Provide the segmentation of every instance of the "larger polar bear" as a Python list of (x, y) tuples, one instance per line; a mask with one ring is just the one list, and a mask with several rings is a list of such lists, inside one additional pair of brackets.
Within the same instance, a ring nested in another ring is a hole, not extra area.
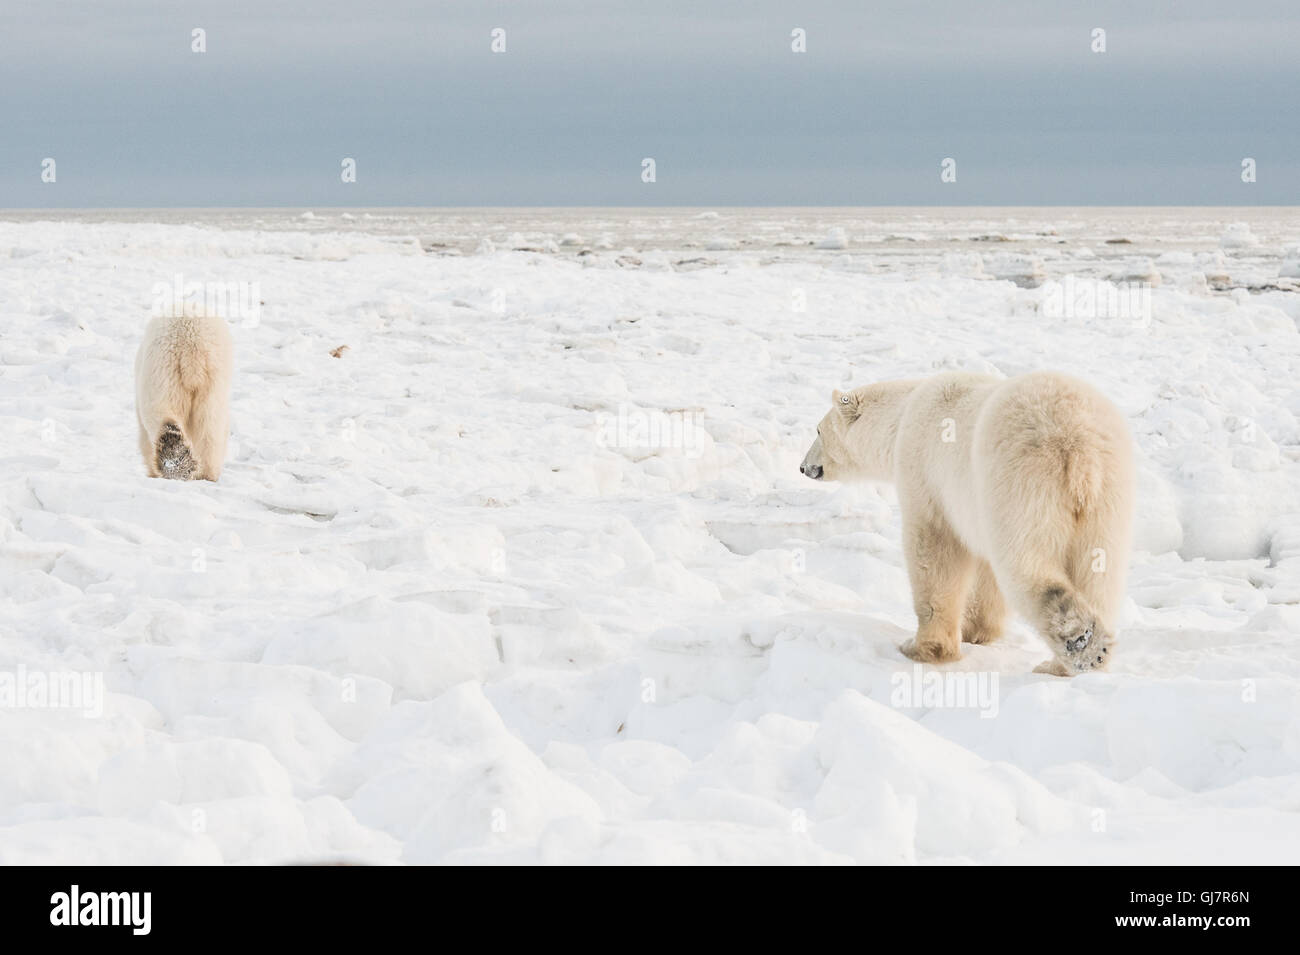
[(961, 642), (986, 643), (1000, 637), (1008, 604), (1035, 625), (1056, 657), (1036, 670), (1065, 676), (1108, 665), (1114, 641), (1115, 619), (1123, 594), (1133, 515), (1133, 443), (1123, 414), (1090, 385), (1059, 373), (1038, 372), (1006, 380), (976, 374), (946, 373), (923, 379), (880, 383), (833, 394), (833, 404), (799, 470), (818, 480), (890, 480), (895, 482), (901, 510), (904, 550), (918, 623), (916, 636), (901, 648), (918, 662), (957, 660)]
[(181, 314), (159, 316), (150, 320), (135, 361), (136, 399), (140, 449), (150, 477), (217, 480), (222, 472), (229, 434), (229, 405), (232, 376), (233, 349), (230, 331), (224, 319), (187, 309)]

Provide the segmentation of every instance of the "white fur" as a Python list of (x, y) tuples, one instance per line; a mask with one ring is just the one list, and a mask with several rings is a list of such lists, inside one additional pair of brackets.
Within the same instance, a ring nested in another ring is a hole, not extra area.
[[(137, 413), (141, 453), (150, 476), (181, 476), (217, 481), (223, 468), (229, 432), (229, 407), (234, 349), (226, 321), (218, 316), (187, 314), (153, 318), (147, 327), (135, 363)], [(160, 455), (160, 442), (169, 423), (175, 425), (192, 462), (191, 474), (181, 475), (166, 466), (177, 456)]]
[(833, 404), (801, 469), (811, 476), (831, 480), (884, 479), (896, 482), (902, 515), (904, 546), (918, 619), (917, 637), (902, 648), (912, 658), (934, 662), (958, 658), (960, 641), (985, 643), (1000, 635), (1006, 602), (1036, 625), (1057, 658), (1041, 669), (1062, 675), (1107, 666), (1114, 639), (1115, 618), (1123, 592), (1133, 513), (1132, 439), (1122, 414), (1090, 385), (1062, 374), (1039, 372), (1007, 380), (954, 372), (919, 380), (882, 383), (832, 395)]

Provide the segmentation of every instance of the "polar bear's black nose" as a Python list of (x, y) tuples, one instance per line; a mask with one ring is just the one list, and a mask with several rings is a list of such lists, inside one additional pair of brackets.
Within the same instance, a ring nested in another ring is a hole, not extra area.
[(818, 465), (800, 465), (800, 472), (813, 479), (820, 479), (823, 472), (822, 466)]

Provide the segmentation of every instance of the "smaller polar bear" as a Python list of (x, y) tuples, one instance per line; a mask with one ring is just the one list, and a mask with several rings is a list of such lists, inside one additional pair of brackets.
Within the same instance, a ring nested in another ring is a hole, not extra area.
[(1115, 620), (1123, 594), (1133, 515), (1132, 441), (1124, 415), (1090, 385), (1065, 375), (1041, 372), (1005, 380), (976, 374), (947, 373), (924, 379), (880, 383), (833, 394), (833, 404), (799, 470), (817, 480), (887, 480), (896, 483), (902, 521), (904, 550), (918, 623), (916, 636), (901, 647), (906, 656), (925, 663), (957, 660), (961, 642), (986, 643), (999, 638), (1009, 605), (1034, 624), (1056, 657), (1036, 670), (1066, 676), (1107, 666), (1113, 645)]
[(229, 405), (232, 376), (233, 346), (226, 320), (187, 309), (181, 314), (156, 317), (149, 322), (135, 361), (136, 401), (140, 448), (149, 476), (184, 480), (197, 479), (216, 481), (222, 472), (229, 431)]

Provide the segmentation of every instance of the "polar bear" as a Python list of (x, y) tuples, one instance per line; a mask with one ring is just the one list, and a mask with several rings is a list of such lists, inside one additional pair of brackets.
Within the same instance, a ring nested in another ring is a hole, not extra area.
[(816, 480), (883, 480), (895, 482), (902, 517), (903, 545), (918, 623), (917, 635), (902, 646), (904, 654), (923, 663), (957, 660), (961, 642), (987, 643), (1000, 637), (1008, 604), (1036, 626), (1055, 656), (1035, 670), (1065, 676), (1108, 666), (1113, 646), (1116, 617), (1122, 597), (1131, 536), (1134, 486), (1132, 439), (1123, 414), (1089, 384), (1059, 373), (1037, 372), (1009, 379), (962, 373), (946, 373), (923, 379), (885, 382), (833, 394), (831, 411), (825, 415), (799, 471)]
[(222, 318), (187, 309), (181, 313), (153, 318), (149, 323), (135, 361), (136, 401), (140, 448), (149, 477), (218, 480), (222, 470), (229, 432), (229, 404), (232, 376), (233, 348), (229, 328)]

